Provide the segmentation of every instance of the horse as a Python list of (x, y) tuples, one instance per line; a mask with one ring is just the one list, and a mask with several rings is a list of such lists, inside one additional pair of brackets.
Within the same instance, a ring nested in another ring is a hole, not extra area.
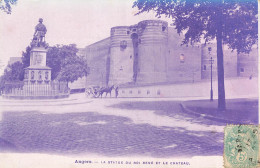
[(111, 92), (114, 88), (114, 85), (110, 86), (112, 87), (101, 88), (99, 92), (100, 94), (98, 95), (102, 97), (100, 98), (102, 98), (103, 93), (106, 92), (106, 98), (108, 93), (110, 94), (110, 98), (111, 96)]

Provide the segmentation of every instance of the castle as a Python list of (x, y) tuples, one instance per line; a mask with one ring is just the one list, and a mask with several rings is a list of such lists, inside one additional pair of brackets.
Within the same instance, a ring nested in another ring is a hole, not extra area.
[[(129, 26), (119, 26), (111, 28), (110, 37), (104, 39), (79, 50), (79, 54), (87, 59), (90, 70), (90, 74), (86, 77), (85, 86), (91, 86), (96, 85), (100, 86), (115, 85), (129, 85), (133, 84), (138, 85), (148, 85), (160, 83), (183, 83), (200, 81), (206, 79), (210, 79), (211, 70), (210, 66), (210, 58), (214, 59), (213, 66), (213, 78), (217, 77), (217, 59), (216, 44), (199, 45), (187, 46), (182, 44), (183, 37), (175, 32), (177, 31), (168, 25), (167, 21), (155, 20), (144, 20), (135, 25)], [(257, 48), (254, 48), (250, 54), (238, 54), (223, 46), (224, 58), (225, 77), (244, 77), (257, 76), (258, 66), (258, 55)]]

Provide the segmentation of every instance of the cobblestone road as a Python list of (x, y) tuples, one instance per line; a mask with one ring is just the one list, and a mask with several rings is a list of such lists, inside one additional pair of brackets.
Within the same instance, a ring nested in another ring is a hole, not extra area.
[(225, 123), (219, 123), (201, 118), (195, 117), (182, 111), (179, 101), (171, 99), (93, 99), (81, 98), (83, 99), (76, 99), (52, 101), (11, 101), (1, 100), (0, 141), (0, 149), (5, 152), (7, 151), (27, 153), (70, 154), (90, 154), (104, 156), (136, 156), (159, 157), (186, 157), (210, 155), (222, 155), (223, 151), (223, 130)]

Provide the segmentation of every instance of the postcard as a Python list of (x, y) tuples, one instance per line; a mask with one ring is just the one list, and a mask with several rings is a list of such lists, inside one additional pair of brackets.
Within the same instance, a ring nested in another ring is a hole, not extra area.
[(253, 168), (259, 166), (259, 109), (258, 100), (259, 96), (258, 71), (258, 0), (241, 1), (193, 0), (75, 0), (0, 0), (0, 95), (0, 168), (94, 168), (98, 167), (159, 168), (224, 168), (247, 167)]

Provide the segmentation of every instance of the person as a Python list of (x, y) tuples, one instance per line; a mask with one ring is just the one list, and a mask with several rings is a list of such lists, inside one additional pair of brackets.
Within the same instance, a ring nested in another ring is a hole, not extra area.
[(38, 42), (41, 43), (43, 42), (43, 38), (45, 38), (45, 35), (47, 31), (46, 26), (42, 23), (43, 21), (42, 17), (41, 19), (40, 17), (39, 22), (36, 26), (35, 29), (34, 37), (37, 37)]
[(115, 93), (116, 99), (118, 97), (119, 89), (118, 85), (115, 89)]

